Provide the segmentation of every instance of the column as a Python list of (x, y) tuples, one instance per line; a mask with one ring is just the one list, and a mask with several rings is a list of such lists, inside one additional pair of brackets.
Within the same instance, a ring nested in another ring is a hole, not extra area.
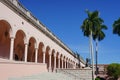
[(51, 72), (51, 53), (49, 53), (49, 72)]
[(63, 57), (61, 58), (62, 62), (62, 70), (63, 68)]
[(38, 48), (35, 48), (35, 63), (39, 62), (38, 61)]
[(69, 68), (68, 65), (68, 58), (67, 61), (67, 68)]
[(66, 58), (65, 60), (65, 70), (66, 68)]
[(72, 60), (72, 68), (74, 68), (74, 62)]
[(71, 68), (73, 68), (73, 62), (71, 60)]
[(56, 70), (56, 53), (54, 53), (54, 73)]
[(69, 68), (71, 68), (71, 61), (69, 61)]
[(43, 63), (45, 63), (45, 52), (43, 52)]
[(24, 59), (26, 63), (27, 61), (27, 55), (28, 49), (28, 45), (29, 44), (25, 43), (25, 56)]
[(58, 67), (60, 70), (60, 55), (58, 55)]
[(76, 61), (75, 63), (75, 70), (76, 68)]
[(45, 63), (45, 59), (46, 53), (46, 49), (47, 48), (43, 47), (43, 63)]
[(10, 48), (10, 60), (13, 60), (13, 54), (14, 42), (14, 37), (11, 37)]

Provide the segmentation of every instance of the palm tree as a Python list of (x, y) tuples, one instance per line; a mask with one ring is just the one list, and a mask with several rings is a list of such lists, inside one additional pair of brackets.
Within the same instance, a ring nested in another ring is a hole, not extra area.
[(99, 12), (97, 11), (91, 12), (87, 10), (86, 12), (88, 16), (88, 18), (86, 18), (83, 22), (82, 26), (81, 27), (82, 31), (84, 34), (84, 36), (89, 37), (89, 41), (90, 53), (92, 60), (92, 77), (94, 80), (94, 59), (93, 46), (92, 39), (93, 41), (92, 36), (93, 38), (93, 32), (94, 34), (97, 24), (98, 26), (99, 20), (98, 22), (99, 16), (98, 17)]
[(114, 34), (118, 34), (119, 37), (120, 35), (120, 17), (118, 20), (114, 21), (113, 26), (113, 32)]
[(97, 57), (98, 59), (98, 41), (100, 41), (104, 39), (105, 38), (105, 34), (104, 34), (103, 30), (107, 30), (107, 26), (102, 24), (104, 21), (103, 20), (99, 18), (98, 20), (99, 22), (98, 26), (97, 26), (95, 31), (93, 35), (93, 39), (95, 40), (96, 44), (96, 51), (95, 49), (96, 55), (96, 76), (98, 72), (98, 70), (97, 65), (98, 61)]

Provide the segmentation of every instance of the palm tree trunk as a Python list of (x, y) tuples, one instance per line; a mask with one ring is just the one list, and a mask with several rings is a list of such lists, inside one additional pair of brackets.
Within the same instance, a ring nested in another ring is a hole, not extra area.
[(91, 67), (91, 61), (92, 63), (91, 56), (91, 35), (89, 35), (89, 50), (90, 54), (89, 55), (89, 60), (88, 58), (89, 62), (89, 66)]
[(90, 49), (91, 53), (90, 51), (92, 63), (92, 80), (95, 80), (94, 73), (94, 55), (93, 50), (94, 52), (93, 47), (92, 39), (93, 41), (92, 36), (92, 32), (91, 30), (90, 37), (90, 47), (91, 51)]
[(97, 68), (98, 61), (98, 39), (96, 39), (96, 52), (95, 50), (96, 54), (96, 76), (98, 73), (98, 66)]

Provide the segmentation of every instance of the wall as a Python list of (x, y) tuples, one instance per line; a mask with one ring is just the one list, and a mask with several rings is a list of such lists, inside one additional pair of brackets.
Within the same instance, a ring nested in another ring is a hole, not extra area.
[(3, 80), (7, 80), (9, 78), (14, 77), (18, 77), (27, 76), (40, 73), (45, 72), (47, 72), (46, 64), (41, 64), (43, 63), (39, 64), (41, 63), (37, 64), (35, 63), (26, 63), (22, 62), (10, 61), (5, 59), (1, 59), (0, 57), (0, 71), (1, 75), (0, 73), (0, 79)]

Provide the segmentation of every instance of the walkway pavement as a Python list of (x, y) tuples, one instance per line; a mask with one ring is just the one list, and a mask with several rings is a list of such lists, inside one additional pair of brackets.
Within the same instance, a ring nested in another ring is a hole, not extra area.
[(12, 78), (7, 79), (9, 80), (77, 80), (72, 78), (74, 77), (70, 76), (60, 73), (53, 73), (45, 72), (47, 73), (43, 73), (30, 76), (26, 76), (18, 78), (19, 77), (14, 78), (16, 77)]

